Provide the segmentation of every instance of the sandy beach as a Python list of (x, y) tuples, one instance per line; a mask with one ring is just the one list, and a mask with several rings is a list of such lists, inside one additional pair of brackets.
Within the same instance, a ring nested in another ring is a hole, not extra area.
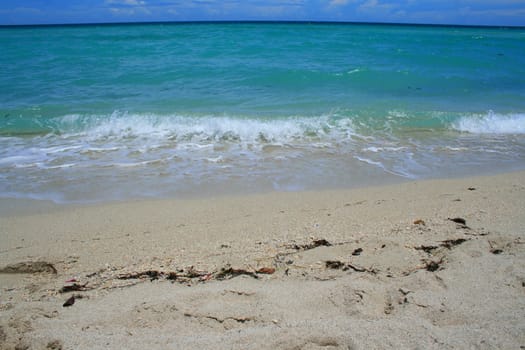
[(352, 190), (282, 193), (204, 199), (135, 201), (93, 205), (56, 205), (48, 202), (0, 200), (0, 349), (402, 349), (525, 349), (525, 171), (493, 176), (424, 181)]

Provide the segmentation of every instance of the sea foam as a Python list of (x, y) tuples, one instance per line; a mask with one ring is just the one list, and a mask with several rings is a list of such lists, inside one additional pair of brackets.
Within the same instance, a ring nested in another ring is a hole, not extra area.
[(499, 114), (491, 111), (486, 114), (465, 116), (452, 123), (453, 128), (459, 131), (480, 134), (521, 134), (525, 133), (525, 113), (505, 114)]
[(256, 144), (293, 143), (302, 141), (331, 140), (351, 137), (354, 133), (353, 125), (350, 119), (338, 119), (330, 116), (274, 118), (270, 119), (247, 117), (162, 115), (150, 114), (131, 114), (119, 112), (115, 112), (109, 116), (99, 116), (69, 115), (55, 119), (54, 128), (65, 137), (80, 137), (91, 141), (102, 140), (106, 141), (124, 139), (157, 139), (202, 144), (227, 142)]

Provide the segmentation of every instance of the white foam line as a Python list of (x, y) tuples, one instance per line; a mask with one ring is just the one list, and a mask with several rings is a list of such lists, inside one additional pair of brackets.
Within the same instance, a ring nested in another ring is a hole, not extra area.
[(393, 175), (399, 176), (407, 178), (415, 178), (415, 176), (411, 175), (412, 174), (398, 172), (388, 169), (380, 162), (375, 161), (357, 156), (353, 157), (358, 160), (374, 166), (376, 166), (384, 170), (384, 171)]

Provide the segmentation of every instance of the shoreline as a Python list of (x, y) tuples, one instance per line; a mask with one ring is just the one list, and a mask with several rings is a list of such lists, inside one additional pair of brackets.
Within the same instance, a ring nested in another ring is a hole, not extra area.
[(383, 188), (402, 186), (413, 183), (437, 183), (451, 181), (463, 181), (504, 176), (525, 176), (525, 170), (520, 169), (512, 170), (484, 172), (480, 175), (466, 174), (457, 174), (445, 177), (414, 179), (408, 178), (387, 176), (381, 180), (375, 178), (367, 183), (362, 181), (352, 186), (321, 187), (292, 190), (283, 190), (264, 188), (257, 190), (235, 190), (234, 184), (229, 184), (226, 191), (206, 192), (190, 192), (176, 196), (170, 195), (155, 197), (132, 197), (126, 198), (104, 199), (93, 201), (56, 201), (52, 199), (38, 198), (0, 197), (0, 218), (19, 215), (28, 215), (46, 212), (60, 211), (69, 208), (85, 208), (102, 206), (116, 206), (128, 203), (135, 203), (154, 204), (158, 202), (194, 202), (199, 201), (238, 200), (268, 196), (301, 196), (301, 194), (338, 193), (345, 193), (358, 192)]
[[(393, 348), (517, 348), (525, 343), (524, 311), (525, 272), (525, 235), (525, 171), (489, 176), (419, 181), (344, 190), (269, 193), (201, 199), (157, 199), (98, 204), (60, 205), (45, 202), (0, 200), (0, 225), (3, 245), (0, 254), (0, 332), (7, 350), (18, 346), (86, 349), (101, 348), (164, 348), (168, 347), (233, 349), (249, 348), (316, 348), (326, 346), (336, 349)], [(63, 308), (64, 300), (76, 295), (76, 304)], [(77, 284), (77, 290), (61, 292), (64, 287)], [(448, 219), (464, 218), (464, 225)]]

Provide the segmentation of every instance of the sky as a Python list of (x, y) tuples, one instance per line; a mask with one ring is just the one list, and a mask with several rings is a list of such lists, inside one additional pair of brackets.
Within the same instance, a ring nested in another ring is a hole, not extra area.
[(475, 25), (525, 26), (525, 0), (0, 0), (0, 25), (23, 24), (93, 23), (116, 22), (195, 21), (247, 20), (331, 21), (417, 23)]

